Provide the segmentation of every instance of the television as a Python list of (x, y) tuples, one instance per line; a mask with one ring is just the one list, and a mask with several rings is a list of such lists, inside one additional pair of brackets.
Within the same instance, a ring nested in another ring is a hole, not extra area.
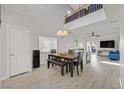
[(108, 41), (100, 41), (100, 48), (114, 48), (115, 46), (115, 41), (114, 40), (110, 40)]

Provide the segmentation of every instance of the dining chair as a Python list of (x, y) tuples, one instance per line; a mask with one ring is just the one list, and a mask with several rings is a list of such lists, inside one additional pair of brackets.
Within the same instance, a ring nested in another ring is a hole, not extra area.
[(79, 71), (78, 67), (80, 64), (81, 73), (83, 69), (83, 52), (78, 52), (78, 57), (76, 61), (74, 59), (73, 64), (75, 67), (76, 65), (77, 70), (77, 74), (79, 77)]
[(73, 49), (68, 49), (68, 54), (74, 54), (75, 52), (75, 50)]
[[(50, 52), (51, 54), (56, 53), (56, 49), (51, 49)], [(57, 58), (55, 57), (50, 58), (53, 60), (57, 60)], [(52, 64), (52, 67), (54, 67), (54, 64)]]
[(56, 49), (51, 49), (50, 52), (52, 53), (56, 53)]

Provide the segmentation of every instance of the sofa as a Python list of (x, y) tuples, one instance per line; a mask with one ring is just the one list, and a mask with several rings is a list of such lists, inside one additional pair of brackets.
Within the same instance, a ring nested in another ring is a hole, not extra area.
[(108, 56), (109, 60), (113, 60), (118, 61), (120, 60), (120, 54), (119, 50), (115, 50), (117, 51), (110, 51)]

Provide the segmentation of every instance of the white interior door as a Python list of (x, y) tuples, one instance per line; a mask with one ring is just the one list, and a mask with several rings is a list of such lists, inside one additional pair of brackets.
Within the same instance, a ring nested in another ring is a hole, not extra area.
[(12, 76), (23, 73), (29, 71), (30, 67), (30, 55), (29, 51), (30, 47), (30, 35), (28, 30), (25, 30), (17, 28), (11, 28), (10, 31), (10, 76)]

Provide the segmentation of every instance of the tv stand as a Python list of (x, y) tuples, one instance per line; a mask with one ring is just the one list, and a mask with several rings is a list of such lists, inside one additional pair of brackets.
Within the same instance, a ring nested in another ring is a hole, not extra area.
[(98, 56), (106, 56), (104, 57), (108, 56), (108, 55), (110, 51), (114, 51), (114, 49), (101, 49), (103, 50), (98, 50)]

